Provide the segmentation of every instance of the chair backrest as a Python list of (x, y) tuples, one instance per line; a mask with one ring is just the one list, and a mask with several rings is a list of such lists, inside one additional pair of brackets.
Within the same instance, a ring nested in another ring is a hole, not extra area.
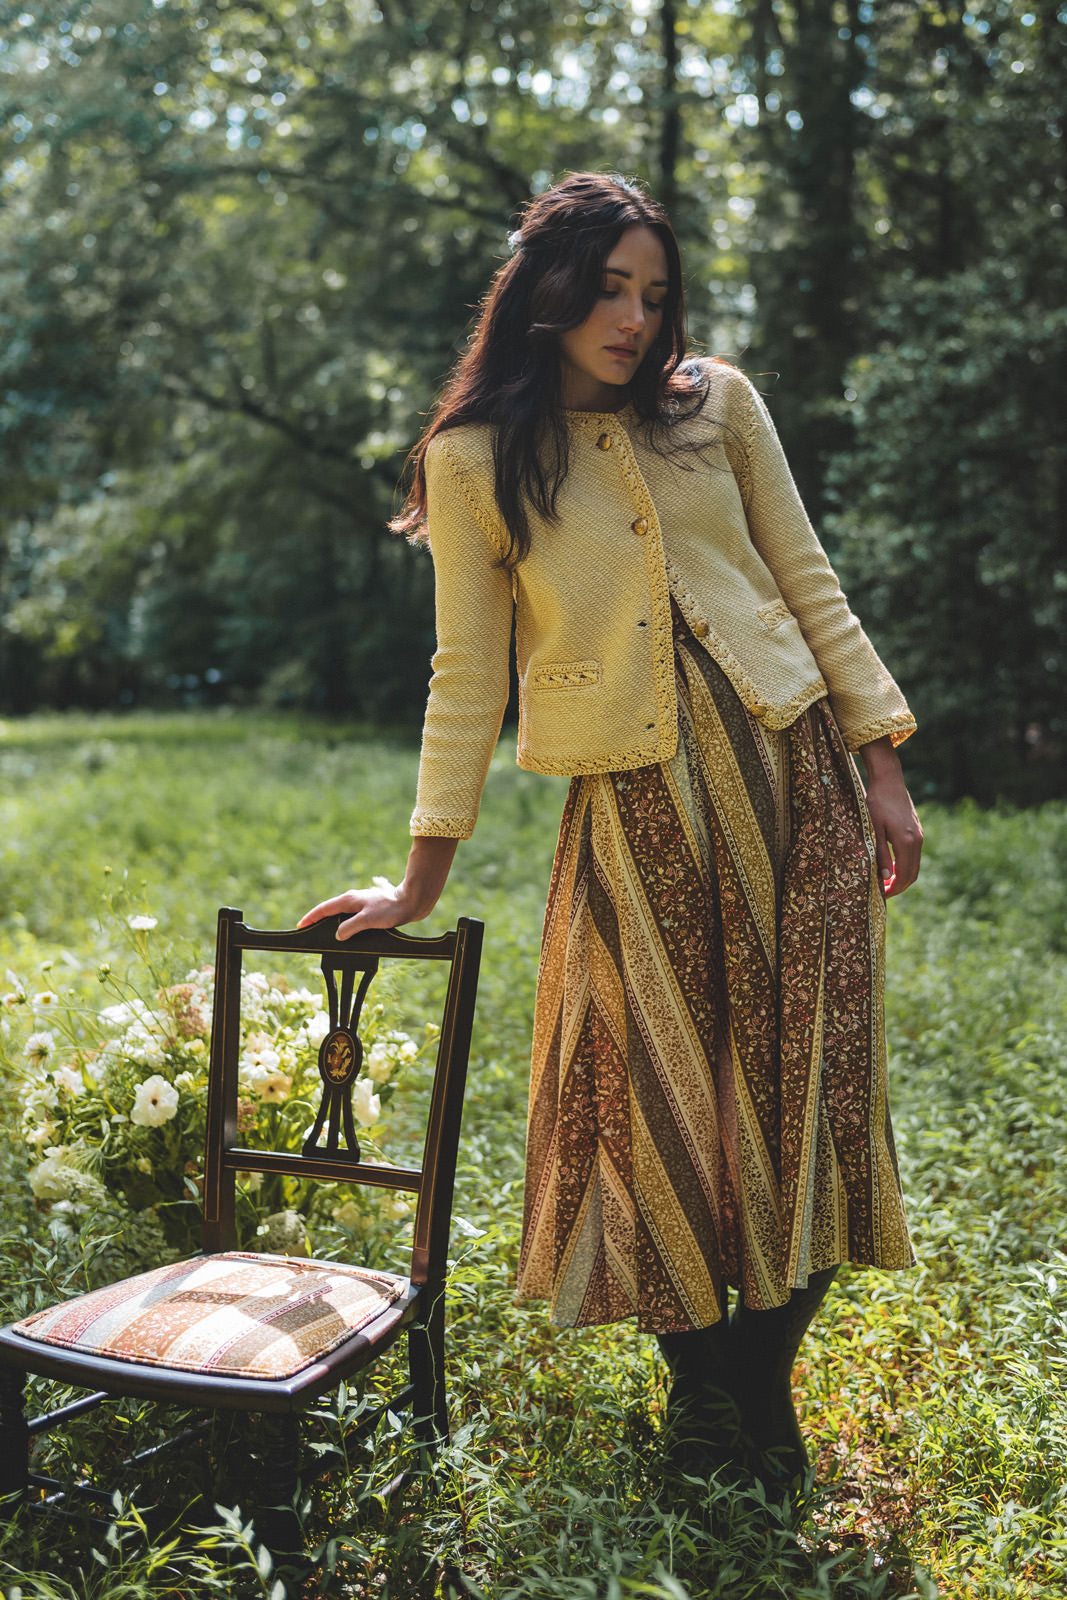
[[(276, 932), (248, 928), (239, 909), (221, 908), (218, 917), (215, 993), (208, 1092), (203, 1211), (204, 1249), (209, 1252), (235, 1248), (235, 1176), (239, 1172), (277, 1173), (411, 1191), (417, 1195), (411, 1268), (412, 1282), (434, 1288), (443, 1283), (462, 1107), (474, 1011), (483, 929), (481, 922), (461, 917), (455, 930), (438, 937), (416, 937), (393, 930), (375, 930), (341, 941), (335, 936), (342, 917), (329, 917), (305, 929)], [(301, 1151), (248, 1149), (238, 1144), (238, 1074), (242, 964), (244, 951), (319, 955), (328, 998), (330, 1029), (321, 1042), (318, 1056), (322, 1096), (315, 1124)], [(362, 1067), (364, 1048), (359, 1033), (361, 1008), (381, 961), (389, 958), (450, 964), (421, 1166), (392, 1166), (362, 1160), (352, 1114), (352, 1092)]]

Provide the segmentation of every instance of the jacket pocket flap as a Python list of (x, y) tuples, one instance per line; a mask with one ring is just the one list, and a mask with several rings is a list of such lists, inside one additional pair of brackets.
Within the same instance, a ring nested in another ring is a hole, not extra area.
[(534, 690), (557, 690), (576, 689), (595, 686), (601, 682), (602, 670), (598, 661), (582, 661), (580, 662), (552, 663), (534, 667), (531, 674), (531, 685)]
[(774, 630), (789, 621), (795, 620), (784, 600), (779, 599), (757, 607), (757, 614), (769, 629)]

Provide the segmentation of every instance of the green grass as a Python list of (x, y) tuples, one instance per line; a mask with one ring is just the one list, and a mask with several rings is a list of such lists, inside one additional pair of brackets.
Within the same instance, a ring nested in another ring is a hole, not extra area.
[[(512, 1301), (521, 1185), (528, 1037), (542, 908), (564, 783), (517, 773), (505, 745), (494, 762), (475, 839), (461, 847), (449, 889), (426, 932), (466, 912), (486, 919), (488, 939), (465, 1124), (451, 1287), (453, 1447), (438, 1469), (387, 1510), (377, 1497), (401, 1446), (388, 1435), (332, 1473), (309, 1500), (308, 1536), (323, 1548), (323, 1568), (308, 1593), (380, 1597), (440, 1594), (443, 1564), (453, 1563), (467, 1592), (492, 1597), (730, 1597), (1059, 1597), (1067, 1587), (1067, 1256), (1067, 1162), (1063, 1129), (1067, 1053), (1067, 806), (993, 815), (968, 808), (927, 813), (927, 858), (919, 885), (890, 907), (890, 1034), (894, 1117), (920, 1266), (911, 1273), (846, 1272), (804, 1350), (797, 1385), (822, 1484), (800, 1527), (718, 1485), (667, 1492), (658, 1443), (664, 1381), (652, 1343), (627, 1325), (582, 1332), (550, 1328), (541, 1308)], [(33, 719), (0, 727), (0, 962), (34, 985), (69, 988), (98, 1004), (100, 962), (135, 973), (139, 956), (104, 897), (159, 917), (152, 944), (172, 976), (211, 957), (216, 906), (235, 903), (259, 926), (290, 926), (307, 906), (342, 886), (403, 870), (416, 752), (361, 730), (302, 720), (191, 716)], [(24, 1516), (0, 1536), (0, 1583), (24, 1596), (270, 1595), (238, 1515), (172, 1550), (139, 1522), (154, 1493), (150, 1476), (114, 1518), (110, 1539), (42, 1538)], [(17, 1139), (17, 1082), (7, 1081), (0, 1280), (5, 1315), (93, 1276), (99, 1241), (55, 1239), (27, 1190)], [(63, 1446), (74, 1463), (98, 1460), (152, 1427), (131, 1405), (105, 1430), (91, 1420)], [(5, 1012), (3, 1045), (15, 1053), (26, 1026), (19, 1012)], [(343, 1461), (345, 1409), (324, 1445)]]

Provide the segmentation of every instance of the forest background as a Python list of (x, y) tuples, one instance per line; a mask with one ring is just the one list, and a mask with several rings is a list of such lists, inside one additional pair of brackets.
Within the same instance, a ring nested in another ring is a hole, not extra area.
[(616, 169), (643, 178), (673, 213), (688, 265), (693, 341), (740, 364), (768, 397), (807, 503), (855, 606), (904, 685), (923, 728), (908, 767), (921, 797), (1038, 800), (1061, 792), (1067, 772), (1067, 558), (1066, 553), (1067, 269), (1062, 220), (1067, 177), (1065, 17), (1058, 0), (881, 0), (574, 0), (26, 0), (26, 8), (0, 3), (0, 711), (262, 704), (417, 727), (432, 644), (431, 563), (385, 532), (407, 453), (458, 349), (523, 201), (568, 168)]

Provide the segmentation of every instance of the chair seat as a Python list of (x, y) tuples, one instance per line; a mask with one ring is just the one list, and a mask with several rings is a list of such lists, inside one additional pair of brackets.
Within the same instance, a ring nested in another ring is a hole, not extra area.
[(330, 1262), (242, 1252), (223, 1252), (197, 1257), (141, 1274), (34, 1314), (13, 1325), (12, 1331), (32, 1340), (100, 1358), (211, 1375), (274, 1380), (290, 1378), (356, 1334), (410, 1290), (408, 1279)]

